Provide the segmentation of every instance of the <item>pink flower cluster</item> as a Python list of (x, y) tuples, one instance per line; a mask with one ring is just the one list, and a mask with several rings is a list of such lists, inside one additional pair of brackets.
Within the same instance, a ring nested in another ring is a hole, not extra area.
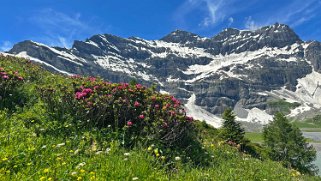
[[(5, 72), (4, 68), (0, 67), (0, 77), (1, 75), (2, 79), (7, 80), (10, 78), (8, 73), (6, 72)], [(20, 74), (16, 71), (14, 72), (13, 73), (13, 78), (15, 78), (19, 80), (19, 81), (23, 81), (25, 79), (21, 76), (18, 75)]]
[(141, 104), (137, 101), (135, 101), (134, 106), (135, 107), (139, 107), (140, 105)]
[(136, 84), (136, 89), (142, 89), (144, 87), (140, 84)]
[(82, 88), (82, 90), (75, 93), (75, 98), (79, 100), (80, 99), (84, 98), (89, 95), (93, 93), (93, 90), (90, 88)]

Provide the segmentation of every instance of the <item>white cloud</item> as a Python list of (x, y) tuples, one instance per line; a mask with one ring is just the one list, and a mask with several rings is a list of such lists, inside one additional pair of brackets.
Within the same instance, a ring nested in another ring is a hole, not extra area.
[(255, 30), (259, 28), (259, 27), (252, 18), (251, 16), (250, 16), (246, 18), (245, 22), (244, 27), (249, 30)]
[(44, 35), (35, 37), (37, 39), (41, 39), (42, 42), (52, 46), (58, 46), (67, 47), (67, 48), (71, 47), (74, 40), (80, 37), (87, 37), (101, 32), (102, 27), (96, 23), (91, 21), (86, 20), (82, 17), (80, 13), (68, 14), (56, 11), (52, 9), (44, 9), (37, 12), (28, 19), (34, 25), (43, 30)]
[(229, 17), (228, 20), (228, 26), (231, 26), (233, 24), (234, 20), (234, 18), (233, 17)]
[(286, 6), (284, 6), (271, 12), (264, 12), (266, 13), (270, 13), (269, 18), (265, 18), (257, 21), (257, 24), (262, 25), (267, 25), (272, 24), (276, 22), (283, 23), (287, 24), (293, 27), (299, 26), (309, 21), (319, 15), (320, 15), (320, 9), (321, 5), (320, 1), (316, 0), (304, 0), (306, 1), (298, 0), (294, 0)]
[(199, 26), (206, 27), (211, 27), (223, 22), (226, 20), (228, 21), (229, 25), (233, 23), (234, 19), (232, 17), (228, 17), (239, 10), (236, 8), (230, 8), (230, 6), (237, 0), (228, 0), (230, 1), (224, 0), (187, 0), (178, 10), (175, 15), (182, 23), (184, 20), (186, 15), (190, 14), (196, 10), (201, 10), (205, 14), (202, 20), (199, 24)]
[(6, 51), (10, 50), (13, 46), (13, 43), (9, 41), (3, 41), (0, 45), (0, 51)]
[(243, 24), (243, 28), (250, 29), (256, 29), (259, 27), (273, 24), (277, 22), (287, 24), (294, 27), (303, 25), (320, 15), (321, 1), (319, 0), (294, 0), (287, 3), (282, 2), (279, 7), (278, 5), (272, 9), (267, 8), (259, 11), (256, 11), (258, 5), (264, 3), (271, 3), (267, 0), (261, 1), (221, 0), (186, 0), (178, 9), (175, 15), (179, 21), (177, 22), (180, 24), (186, 26), (189, 22), (187, 17), (191, 16), (193, 13), (197, 13), (198, 17), (202, 17), (198, 24), (200, 26), (206, 28), (212, 28), (218, 25), (229, 26), (233, 24), (238, 25), (242, 24), (242, 22), (238, 22), (233, 18), (238, 17), (239, 20), (246, 18)]

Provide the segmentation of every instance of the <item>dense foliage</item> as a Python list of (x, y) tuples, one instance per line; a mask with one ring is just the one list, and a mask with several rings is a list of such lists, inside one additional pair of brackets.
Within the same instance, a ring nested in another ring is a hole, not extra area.
[(291, 180), (295, 178), (306, 179), (317, 179), (313, 177), (300, 176), (299, 172), (283, 168), (281, 164), (268, 160), (260, 160), (240, 151), (235, 145), (230, 145), (220, 138), (221, 131), (188, 117), (179, 101), (172, 96), (160, 94), (152, 88), (148, 88), (136, 83), (129, 84), (123, 83), (117, 84), (104, 81), (98, 78), (77, 76), (69, 77), (53, 74), (28, 61), (11, 57), (0, 57), (1, 76), (0, 86), (2, 97), (0, 101), (0, 180), (138, 180), (274, 180)]
[(315, 172), (315, 167), (312, 163), (316, 157), (316, 152), (312, 145), (310, 145), (306, 142), (304, 136), (303, 138), (301, 131), (297, 127), (293, 126), (285, 116), (281, 113), (277, 113), (274, 117), (274, 120), (265, 127), (263, 133), (265, 143), (269, 148), (268, 152), (271, 159), (273, 160), (282, 162), (283, 165), (289, 168), (293, 168), (298, 170), (304, 173), (311, 173)]

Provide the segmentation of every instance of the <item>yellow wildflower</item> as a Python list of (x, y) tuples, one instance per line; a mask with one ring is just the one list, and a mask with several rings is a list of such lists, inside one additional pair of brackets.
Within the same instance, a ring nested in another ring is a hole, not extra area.
[(47, 177), (42, 176), (40, 179), (40, 181), (44, 181), (46, 178)]
[(48, 179), (48, 181), (52, 181), (53, 180), (50, 176)]
[(3, 161), (7, 161), (8, 159), (9, 158), (5, 157), (1, 160)]
[(85, 173), (85, 170), (83, 169), (80, 170), (81, 173)]
[(50, 171), (49, 168), (47, 168), (43, 170), (44, 173), (48, 173)]
[(91, 175), (95, 175), (95, 172), (91, 171), (90, 173)]
[(78, 181), (82, 180), (82, 177), (78, 177), (77, 180)]

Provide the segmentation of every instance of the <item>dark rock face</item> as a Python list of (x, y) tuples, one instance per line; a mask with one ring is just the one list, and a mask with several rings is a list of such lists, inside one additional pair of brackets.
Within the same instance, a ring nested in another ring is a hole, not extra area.
[(311, 62), (315, 71), (321, 73), (321, 43), (319, 42), (313, 42), (309, 44), (306, 50), (306, 56), (307, 60)]
[(160, 89), (165, 90), (175, 95), (185, 103), (194, 93), (196, 97), (195, 104), (214, 114), (221, 114), (225, 108), (240, 105), (245, 109), (258, 108), (263, 110), (267, 108), (267, 101), (272, 97), (261, 93), (284, 88), (293, 92), (297, 90), (298, 79), (303, 78), (314, 70), (321, 73), (321, 42), (304, 43), (287, 25), (276, 24), (253, 31), (246, 31), (229, 28), (210, 38), (204, 38), (189, 32), (177, 30), (164, 37), (160, 40), (150, 41), (139, 38), (133, 37), (127, 39), (107, 34), (95, 35), (84, 41), (75, 41), (71, 49), (55, 47), (50, 47), (29, 41), (25, 41), (17, 44), (8, 53), (19, 55), (23, 51), (29, 56), (40, 60), (54, 67), (46, 66), (51, 70), (56, 71), (54, 68), (75, 74), (99, 76), (114, 82), (127, 82), (133, 79), (148, 85), (156, 83)]

